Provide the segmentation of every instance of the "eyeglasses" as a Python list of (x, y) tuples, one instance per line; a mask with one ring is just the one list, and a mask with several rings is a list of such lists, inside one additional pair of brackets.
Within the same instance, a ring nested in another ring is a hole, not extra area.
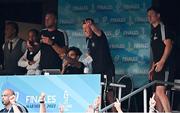
[(2, 93), (1, 97), (9, 97), (9, 95), (3, 94)]

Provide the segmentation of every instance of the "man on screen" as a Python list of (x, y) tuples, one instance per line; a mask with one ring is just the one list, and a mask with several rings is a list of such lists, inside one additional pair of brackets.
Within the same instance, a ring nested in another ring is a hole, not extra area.
[(16, 102), (16, 99), (14, 91), (10, 89), (5, 89), (2, 94), (1, 96), (2, 100), (2, 104), (3, 104), (5, 108), (1, 110), (0, 109), (0, 113), (28, 113), (28, 110), (25, 108), (27, 107), (25, 107), (20, 104)]

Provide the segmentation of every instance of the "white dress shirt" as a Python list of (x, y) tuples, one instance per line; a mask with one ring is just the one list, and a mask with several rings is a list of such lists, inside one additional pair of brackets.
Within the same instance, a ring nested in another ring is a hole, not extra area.
[(30, 65), (28, 60), (27, 59), (27, 51), (29, 50), (26, 50), (23, 56), (22, 56), (18, 62), (18, 66), (22, 67), (26, 67), (27, 71), (27, 75), (40, 75), (41, 73), (41, 71), (39, 69), (39, 65), (41, 52), (39, 49), (39, 52), (34, 56), (33, 61), (35, 61), (35, 63), (31, 65)]

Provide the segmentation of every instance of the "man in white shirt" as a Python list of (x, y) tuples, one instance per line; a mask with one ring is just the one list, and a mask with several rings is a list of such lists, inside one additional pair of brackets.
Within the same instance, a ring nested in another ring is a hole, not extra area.
[(27, 43), (27, 48), (24, 54), (20, 59), (18, 62), (18, 66), (23, 67), (25, 67), (27, 69), (27, 73), (25, 74), (30, 75), (40, 75), (41, 73), (40, 69), (39, 68), (40, 57), (41, 53), (40, 48), (40, 39), (38, 30), (34, 29), (30, 29), (28, 33), (28, 40), (26, 41)]

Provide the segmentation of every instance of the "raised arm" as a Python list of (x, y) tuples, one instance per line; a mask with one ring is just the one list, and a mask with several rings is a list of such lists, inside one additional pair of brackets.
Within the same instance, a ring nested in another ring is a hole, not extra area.
[(45, 93), (41, 93), (40, 98), (40, 109), (39, 113), (46, 113), (46, 109), (45, 100)]
[(14, 113), (21, 113), (21, 112), (18, 107), (15, 101), (16, 101), (16, 99), (15, 95), (11, 95), (13, 96), (10, 96), (9, 100), (10, 98), (10, 102), (14, 111)]
[(65, 47), (61, 47), (48, 37), (42, 35), (41, 38), (42, 38), (41, 41), (45, 44), (50, 45), (53, 49), (61, 58), (65, 55), (67, 49), (66, 45)]
[(119, 113), (123, 113), (122, 109), (121, 108), (121, 104), (117, 98), (116, 101), (114, 104), (114, 106), (118, 112)]
[(102, 35), (102, 31), (95, 25), (96, 24), (91, 21), (92, 20), (87, 20), (86, 23), (87, 26), (99, 37)]

